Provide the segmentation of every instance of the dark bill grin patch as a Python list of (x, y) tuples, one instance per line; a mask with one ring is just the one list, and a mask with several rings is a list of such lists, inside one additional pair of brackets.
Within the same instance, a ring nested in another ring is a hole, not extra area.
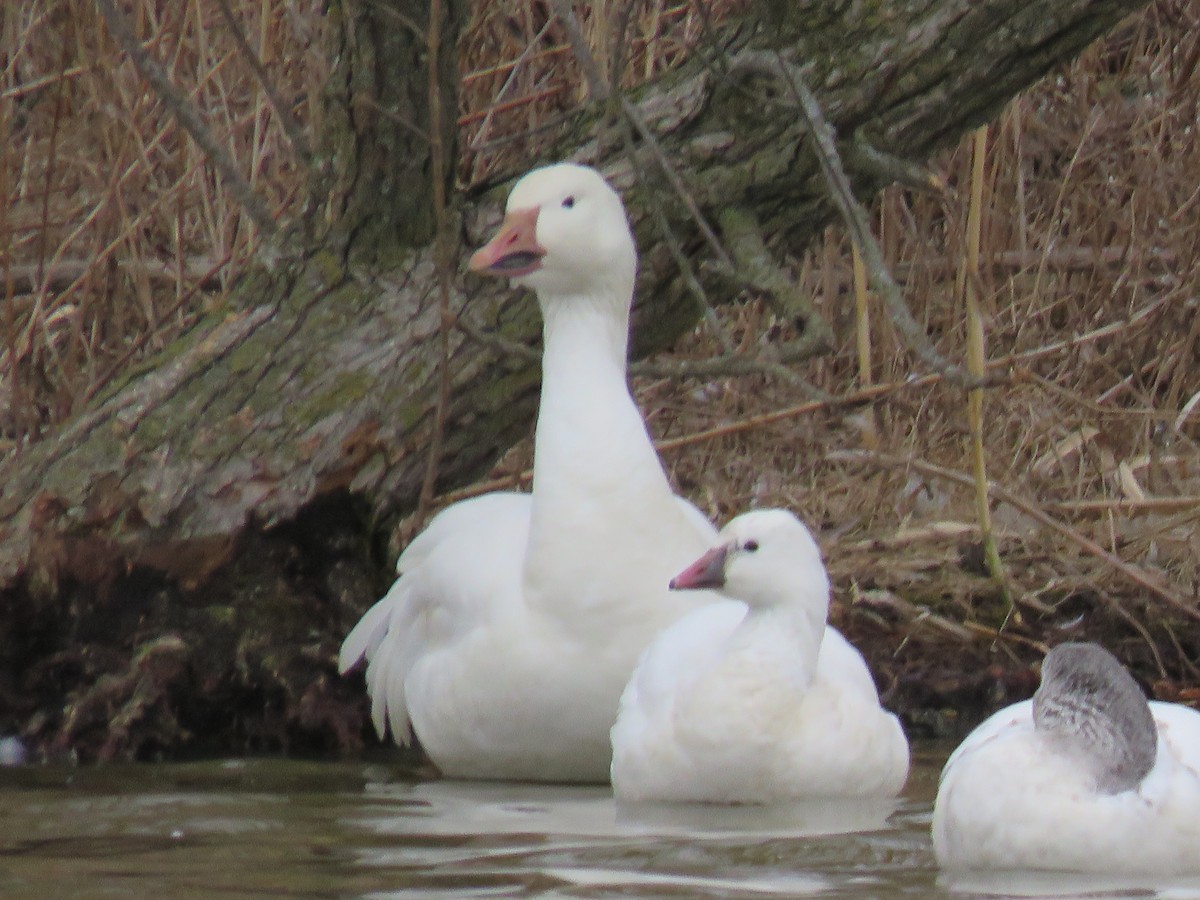
[(489, 267), (494, 271), (505, 272), (528, 269), (532, 267), (536, 267), (542, 258), (541, 254), (528, 251), (519, 251), (500, 258)]

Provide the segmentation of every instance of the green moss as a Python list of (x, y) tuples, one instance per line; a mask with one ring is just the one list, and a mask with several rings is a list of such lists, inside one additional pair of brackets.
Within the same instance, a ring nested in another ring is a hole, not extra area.
[(327, 250), (320, 250), (310, 258), (307, 269), (311, 274), (315, 275), (322, 286), (327, 289), (331, 289), (345, 282), (347, 276), (346, 271), (339, 256)]
[(484, 381), (477, 390), (472, 399), (473, 408), (485, 410), (499, 410), (511, 405), (514, 399), (535, 387), (540, 382), (540, 374), (535, 366), (532, 365), (513, 371), (501, 377)]
[(229, 370), (235, 373), (243, 373), (251, 370), (262, 361), (263, 356), (253, 339), (242, 342), (229, 353), (226, 358)]
[(375, 379), (368, 371), (344, 372), (334, 383), (313, 392), (291, 413), (295, 420), (310, 425), (320, 421), (330, 414), (344, 408), (351, 408), (374, 385)]

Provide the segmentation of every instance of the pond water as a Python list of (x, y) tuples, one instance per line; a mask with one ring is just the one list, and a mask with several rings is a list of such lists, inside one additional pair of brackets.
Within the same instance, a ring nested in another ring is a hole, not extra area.
[(607, 789), (414, 780), (385, 763), (262, 760), (76, 768), (36, 767), (0, 769), (0, 897), (350, 897), (393, 898), (546, 896), (563, 897), (918, 897), (1043, 890), (1061, 896), (1200, 896), (1200, 890), (1132, 891), (1077, 880), (1017, 886), (1009, 879), (990, 884), (956, 885), (939, 879), (927, 838), (931, 805), (943, 753), (933, 750), (915, 754), (913, 774), (903, 797), (896, 804), (818, 805), (774, 809), (653, 805), (620, 808)]

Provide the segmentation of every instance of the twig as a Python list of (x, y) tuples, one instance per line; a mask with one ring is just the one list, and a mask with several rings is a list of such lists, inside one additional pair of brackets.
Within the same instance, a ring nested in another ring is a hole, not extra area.
[[(1048, 247), (1043, 250), (997, 250), (988, 255), (984, 262), (989, 269), (1005, 269), (1021, 271), (1041, 266), (1056, 270), (1083, 271), (1106, 267), (1125, 265), (1133, 261), (1148, 269), (1168, 272), (1178, 265), (1177, 254), (1168, 249), (1152, 248), (1147, 251), (1134, 250), (1128, 246), (1114, 245), (1095, 247), (1086, 246)], [(895, 273), (902, 281), (912, 276), (915, 269), (940, 274), (952, 272), (956, 262), (946, 256), (939, 256), (919, 263), (901, 262), (896, 265)]]
[[(467, 144), (472, 151), (478, 151), (486, 146), (486, 142), (482, 142), (485, 135), (490, 131), (496, 114), (501, 108), (501, 102), (518, 77), (522, 65), (531, 55), (533, 50), (551, 26), (553, 19), (547, 19), (543, 26), (512, 63), (505, 81), (482, 115), (483, 120), (475, 135)], [(474, 165), (474, 178), (480, 177), (482, 166), (482, 153), (476, 159)], [(457, 124), (461, 127), (466, 124), (461, 117)]]
[(440, 61), (443, 12), (441, 0), (430, 0), (428, 29), (425, 38), (428, 60), (427, 64), (431, 169), (436, 226), (435, 251), (440, 315), (438, 335), (438, 390), (426, 467), (418, 500), (417, 515), (427, 511), (433, 499), (445, 429), (451, 389), (449, 335), (455, 323), (450, 310), (452, 263), (451, 239), (446, 192), (447, 150), (444, 139)]
[(660, 205), (654, 201), (647, 204), (655, 224), (667, 247), (689, 291), (694, 298), (710, 332), (717, 341), (726, 356), (733, 355), (734, 348), (732, 343), (709, 301), (706, 293), (695, 273), (691, 264)]
[[(616, 96), (626, 127), (632, 126), (638, 134), (714, 255), (718, 270), (745, 283), (752, 283), (752, 279), (746, 279), (709, 224), (695, 199), (671, 163), (656, 137), (634, 105), (622, 96), (617, 95), (603, 76), (587, 45), (569, 0), (551, 0), (555, 13), (562, 22), (593, 97), (600, 102), (608, 103)], [(744, 371), (774, 375), (798, 388), (809, 396), (823, 399), (829, 396), (780, 363), (761, 360), (735, 361), (736, 353), (732, 342), (725, 332), (661, 208), (655, 204), (650, 204), (651, 213), (690, 291), (696, 298), (703, 317), (722, 349), (724, 355), (713, 363), (718, 370), (727, 371), (744, 367)], [(817, 327), (806, 337), (814, 346), (805, 348), (804, 353), (810, 355), (823, 334)], [(626, 144), (635, 172), (639, 167), (633, 152), (633, 142), (627, 134)]]
[[(33, 293), (44, 285), (47, 290), (60, 290), (70, 285), (95, 267), (97, 262), (96, 258), (58, 258), (47, 269), (42, 262), (34, 264), (13, 264), (7, 271), (13, 282), (15, 296)], [(137, 260), (121, 259), (114, 263), (120, 268), (137, 273), (151, 281), (175, 283), (179, 279), (178, 264), (165, 263), (154, 259)], [(192, 257), (183, 259), (183, 276), (194, 281), (203, 278), (210, 279), (200, 287), (207, 289), (215, 288), (216, 284), (211, 277), (211, 260), (204, 257)]]
[(841, 214), (855, 242), (859, 247), (870, 275), (872, 289), (882, 297), (897, 328), (910, 348), (928, 365), (954, 383), (965, 386), (982, 386), (964, 369), (949, 362), (935, 348), (911, 314), (895, 281), (889, 272), (881, 250), (872, 233), (866, 212), (853, 193), (837, 150), (832, 127), (827, 123), (815, 97), (808, 88), (797, 67), (789, 65), (779, 54), (774, 53), (774, 73), (788, 85), (807, 122), (814, 141), (814, 151), (825, 177), (831, 198)]
[[(967, 320), (967, 351), (968, 369), (972, 377), (982, 382), (986, 374), (986, 361), (983, 318), (977, 289), (982, 228), (982, 196), (985, 173), (987, 125), (977, 128), (974, 134), (967, 230), (967, 250), (960, 284), (965, 303)], [(983, 390), (977, 386), (968, 390), (967, 403), (976, 512), (980, 528), (985, 560), (990, 575), (998, 587), (1007, 607), (1005, 624), (1012, 618), (1019, 624), (1021, 620), (1020, 611), (1016, 608), (992, 528), (988, 492), (983, 430)]]
[(1119, 498), (1054, 502), (1045, 505), (1048, 509), (1079, 515), (1100, 515), (1115, 514), (1129, 516), (1183, 512), (1200, 510), (1200, 496), (1196, 495), (1187, 496), (1151, 497), (1138, 500)]
[(621, 98), (622, 109), (628, 119), (636, 129), (670, 184), (688, 211), (694, 223), (721, 265), (734, 269), (733, 262), (704, 216), (694, 198), (670, 162), (656, 137), (637, 110), (626, 98)]
[[(624, 52), (629, 45), (628, 36), (628, 29), (634, 13), (640, 4), (638, 0), (627, 0), (615, 16), (615, 26), (611, 57), (609, 61), (609, 70), (612, 74), (612, 83), (618, 86), (621, 84), (621, 74), (625, 66)], [(647, 58), (651, 55), (647, 51)]]
[(262, 234), (271, 236), (278, 235), (279, 228), (264, 201), (255, 191), (201, 120), (195, 108), (171, 81), (159, 63), (150, 57), (112, 0), (96, 0), (112, 35), (129, 56), (135, 66), (220, 173), (228, 188)]
[[(1053, 518), (1031, 501), (1017, 495), (994, 483), (989, 483), (990, 494), (1053, 530), (1089, 554), (1105, 562), (1135, 584), (1158, 597), (1174, 610), (1200, 622), (1200, 610), (1195, 603), (1189, 603), (1168, 586), (1159, 583), (1142, 570), (1127, 563), (1067, 525)], [(911, 468), (927, 475), (947, 480), (968, 488), (973, 487), (974, 479), (969, 475), (911, 457), (860, 450), (846, 450), (829, 453), (826, 458), (834, 461), (863, 462), (886, 468)]]
[(740, 206), (732, 206), (720, 211), (718, 221), (734, 261), (736, 272), (721, 270), (717, 274), (734, 277), (740, 288), (748, 288), (766, 295), (769, 303), (775, 311), (793, 323), (802, 317), (804, 325), (804, 339), (822, 348), (828, 348), (833, 342), (832, 329), (815, 307), (809, 295), (775, 259), (766, 245), (759, 222), (752, 212)]
[(779, 375), (792, 383), (803, 382), (800, 386), (808, 394), (821, 402), (832, 400), (832, 396), (803, 380), (783, 364), (794, 363), (811, 357), (819, 345), (802, 338), (779, 347), (779, 362), (770, 362), (735, 352), (702, 359), (672, 360), (657, 359), (640, 361), (630, 365), (629, 374), (636, 377), (695, 378), (730, 377), (756, 374)]
[(612, 93), (610, 87), (599, 68), (588, 46), (572, 7), (570, 0), (551, 0), (551, 7), (566, 31), (569, 43), (588, 85), (589, 92), (595, 101), (606, 104)]
[[(123, 371), (129, 362), (153, 336), (152, 331), (142, 331), (131, 340), (123, 353), (110, 363), (103, 373), (89, 384), (83, 394), (83, 402), (87, 402), (107, 385), (117, 373)], [(181, 311), (187, 303), (213, 279), (219, 271), (231, 262), (234, 251), (230, 250), (223, 259), (213, 264), (208, 271), (197, 278), (191, 288), (180, 295), (172, 306), (167, 308), (163, 315), (164, 319), (169, 319)]]
[[(866, 270), (861, 253), (855, 243), (851, 241), (852, 257), (852, 276), (855, 299), (855, 326), (856, 350), (860, 387), (870, 387), (874, 382), (872, 363), (871, 306)], [(863, 436), (867, 446), (877, 448), (879, 444), (879, 424), (875, 409), (870, 407), (863, 416), (864, 426)]]
[[(657, 140), (635, 108), (623, 97), (619, 97), (618, 109), (623, 113), (624, 122), (636, 129), (669, 183), (688, 211), (693, 221), (722, 266), (732, 271), (733, 263), (700, 210), (694, 199), (670, 163)], [(590, 94), (597, 102), (608, 104), (615, 94), (602, 74), (587, 44), (569, 0), (552, 0), (553, 11), (565, 28), (569, 41), (589, 87)], [(652, 202), (651, 213), (679, 268), (691, 293), (695, 296), (705, 321), (726, 354), (732, 353), (733, 346), (720, 323), (661, 209)], [(626, 146), (635, 172), (640, 168), (633, 152), (633, 142), (627, 133)]]
[[(21, 367), (18, 360), (17, 343), (18, 326), (14, 301), (14, 281), (12, 261), (12, 243), (9, 218), (10, 176), (11, 131), (12, 127), (11, 112), (16, 109), (16, 104), (0, 102), (0, 235), (6, 236), (0, 242), (0, 266), (4, 273), (4, 338), (7, 354), (7, 380), (10, 397), (10, 406), (16, 433), (25, 435), (28, 431), (23, 421), (27, 406)], [(20, 454), (23, 441), (18, 441), (16, 453)]]
[(919, 379), (881, 384), (839, 396), (817, 399), (749, 417), (689, 434), (656, 442), (656, 447), (660, 453), (678, 449), (718, 438), (741, 433), (788, 419), (825, 409), (854, 408), (901, 390), (930, 384), (941, 379), (942, 375), (930, 374)]
[(299, 123), (291, 113), (276, 90), (264, 65), (258, 55), (250, 45), (227, 0), (216, 0), (217, 5), (237, 46), (256, 77), (276, 115), (281, 126), (303, 164), (311, 169), (313, 165), (311, 149)]
[(926, 606), (914, 604), (885, 589), (877, 589), (860, 590), (856, 584), (851, 585), (851, 606), (886, 610), (898, 615), (909, 623), (914, 625), (927, 624), (951, 637), (964, 643), (974, 642), (979, 636), (974, 630), (935, 613)]
[(858, 244), (852, 243), (852, 270), (856, 309), (856, 347), (860, 386), (867, 387), (873, 383), (871, 360), (871, 350), (872, 346), (871, 333), (869, 294), (867, 275)]
[[(149, 199), (134, 217), (125, 221), (120, 232), (112, 237), (107, 244), (90, 258), (90, 265), (81, 271), (70, 284), (58, 291), (55, 301), (56, 305), (63, 306), (87, 281), (90, 274), (109, 261), (133, 234), (147, 221), (151, 219), (158, 207), (186, 188), (186, 178), (205, 164), (206, 157), (200, 156), (190, 164), (181, 177), (164, 191)], [(106, 201), (97, 202), (87, 215), (82, 217), (70, 234), (60, 242), (58, 249), (50, 261), (49, 268), (52, 273), (62, 260), (62, 255), (96, 220), (105, 207)], [(118, 196), (119, 188), (135, 167), (131, 164), (126, 170), (115, 177), (108, 187), (109, 196)], [(172, 129), (167, 124), (154, 139), (153, 146)]]
[(982, 639), (1007, 641), (1033, 648), (1044, 655), (1049, 649), (1045, 643), (1012, 632), (994, 629), (977, 622), (969, 621), (960, 624), (934, 612), (924, 605), (919, 606), (901, 598), (890, 591), (878, 589), (860, 591), (855, 588), (851, 599), (853, 604), (895, 612), (914, 625), (927, 624), (964, 643)]
[[(59, 79), (56, 85), (53, 116), (48, 148), (46, 154), (46, 164), (40, 221), (38, 232), (38, 248), (35, 255), (37, 260), (36, 284), (38, 290), (43, 292), (48, 290), (43, 284), (47, 241), (50, 230), (48, 226), (51, 191), (51, 183), (55, 174), (58, 142), (63, 109), (63, 97), (66, 79)], [(61, 50), (60, 71), (65, 71), (73, 40), (64, 39)]]

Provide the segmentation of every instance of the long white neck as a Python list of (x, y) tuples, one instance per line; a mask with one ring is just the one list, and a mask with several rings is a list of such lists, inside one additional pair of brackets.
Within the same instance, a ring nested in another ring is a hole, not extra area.
[[(613, 295), (541, 298), (544, 320), (543, 382), (535, 444), (532, 520), (525, 570), (526, 594), (530, 602), (554, 610), (563, 617), (586, 616), (589, 606), (599, 615), (616, 601), (639, 602), (637, 587), (644, 598), (648, 572), (664, 568), (661, 578), (664, 595), (674, 567), (683, 565), (699, 540), (681, 512), (626, 382), (628, 318), (627, 293), (621, 299)], [(678, 542), (680, 529), (690, 538), (687, 549), (669, 553), (670, 544)], [(611, 595), (623, 589), (624, 572), (634, 596), (615, 598)]]
[[(746, 728), (746, 710), (752, 710), (750, 721), (761, 712), (792, 708), (814, 683), (821, 642), (825, 628), (825, 615), (807, 601), (820, 598), (797, 597), (785, 602), (750, 606), (740, 624), (726, 638), (720, 653), (711, 664), (697, 672), (678, 708), (676, 722), (693, 718), (711, 723), (727, 716), (730, 727)], [(770, 722), (742, 737), (750, 741), (776, 734), (780, 728), (788, 728), (788, 723)]]
[(727, 654), (730, 658), (748, 654), (760, 660), (769, 647), (779, 648), (781, 664), (801, 686), (808, 686), (815, 676), (820, 648), (827, 624), (829, 588), (827, 580), (802, 578), (783, 581), (777, 587), (788, 591), (790, 596), (778, 598), (776, 602), (751, 604), (743, 621), (730, 637)]

